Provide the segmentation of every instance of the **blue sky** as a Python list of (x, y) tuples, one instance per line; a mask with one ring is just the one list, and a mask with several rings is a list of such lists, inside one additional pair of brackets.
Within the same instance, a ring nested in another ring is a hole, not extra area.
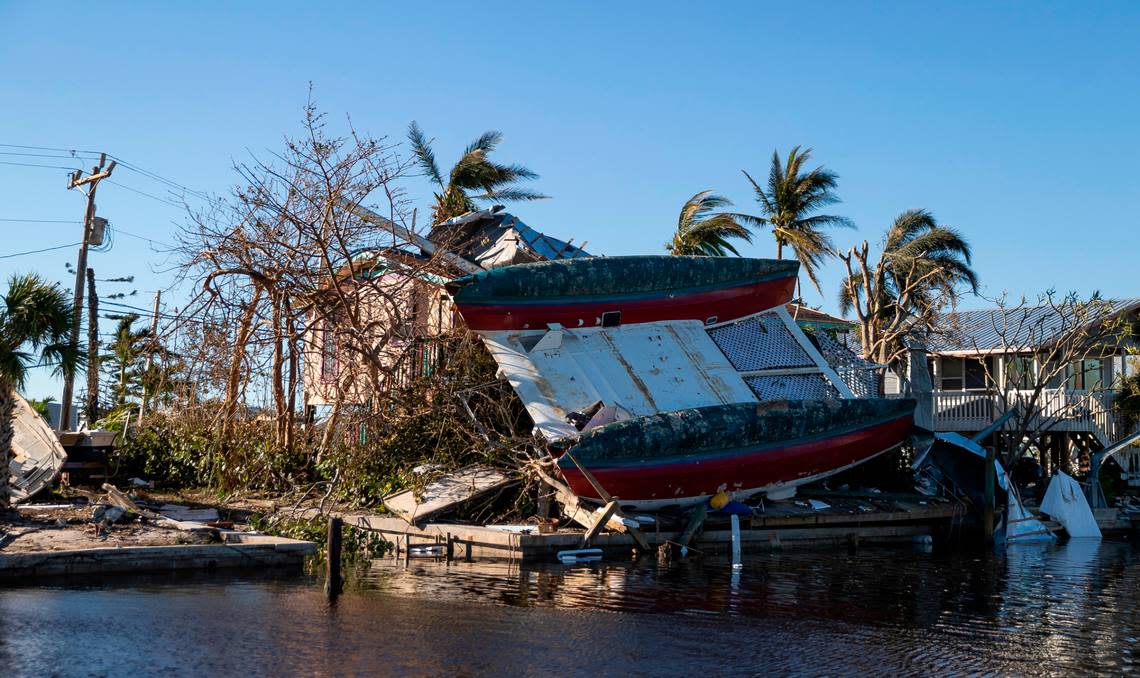
[[(741, 169), (764, 175), (772, 150), (803, 144), (841, 177), (837, 212), (853, 219), (859, 230), (835, 233), (840, 246), (878, 239), (890, 220), (903, 209), (923, 206), (970, 238), (986, 293), (1034, 294), (1049, 287), (1140, 297), (1135, 271), (1140, 253), (1140, 189), (1133, 170), (1140, 153), (1140, 5), (1123, 3), (877, 4), (649, 3), (364, 3), (322, 7), (315, 3), (0, 3), (0, 144), (102, 150), (196, 190), (224, 193), (235, 181), (232, 162), (281, 147), (284, 135), (297, 132), (309, 86), (335, 129), (349, 116), (361, 131), (402, 140), (409, 120), (419, 120), (445, 163), (479, 132), (496, 128), (507, 134), (499, 159), (526, 164), (542, 176), (533, 186), (554, 199), (512, 207), (527, 224), (608, 254), (661, 252), (683, 200), (708, 187), (732, 198), (743, 212), (756, 209)], [(121, 230), (112, 250), (91, 258), (100, 278), (136, 274), (134, 303), (149, 307), (152, 291), (173, 282), (165, 260), (143, 238), (169, 242), (182, 214), (160, 199), (174, 198), (162, 183), (121, 168), (100, 190), (99, 211)], [(83, 197), (65, 189), (65, 170), (2, 164), (8, 161), (72, 166), (70, 159), (0, 154), (0, 219), (80, 219)], [(0, 256), (75, 242), (80, 225), (0, 221)], [(76, 254), (68, 249), (0, 259), (0, 277), (32, 269), (71, 285), (63, 265)], [(824, 297), (810, 290), (808, 301), (833, 311), (841, 264), (823, 270)], [(775, 250), (770, 234), (760, 232), (744, 254), (769, 257)], [(432, 197), (427, 183), (413, 179), (407, 187), (423, 212)], [(57, 392), (48, 375), (35, 375), (28, 390), (33, 397)], [(55, 153), (3, 146), (2, 153)]]

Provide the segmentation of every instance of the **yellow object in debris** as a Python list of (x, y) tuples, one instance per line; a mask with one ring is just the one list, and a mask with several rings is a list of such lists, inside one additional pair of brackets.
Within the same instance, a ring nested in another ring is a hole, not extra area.
[(730, 500), (730, 495), (722, 490), (710, 498), (709, 503), (710, 507), (715, 510), (718, 510), (724, 507)]

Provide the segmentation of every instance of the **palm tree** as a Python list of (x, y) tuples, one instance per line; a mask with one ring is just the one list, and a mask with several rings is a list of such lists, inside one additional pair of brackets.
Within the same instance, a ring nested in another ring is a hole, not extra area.
[(108, 346), (108, 353), (102, 358), (107, 364), (117, 383), (112, 388), (113, 407), (117, 407), (125, 403), (128, 397), (138, 395), (139, 387), (138, 383), (143, 369), (141, 365), (150, 336), (149, 329), (134, 330), (132, 325), (140, 316), (133, 314), (129, 314), (120, 318), (112, 341)]
[(812, 149), (792, 148), (783, 164), (777, 151), (773, 151), (766, 189), (758, 184), (748, 172), (742, 170), (752, 186), (763, 213), (761, 217), (749, 217), (748, 222), (770, 225), (777, 244), (777, 259), (783, 259), (784, 247), (789, 247), (801, 264), (801, 268), (818, 291), (822, 292), (815, 271), (827, 257), (835, 255), (833, 241), (821, 230), (830, 227), (853, 227), (851, 221), (845, 217), (815, 213), (826, 206), (840, 202), (834, 191), (837, 185), (837, 175), (821, 166), (805, 172), (804, 167), (810, 158)]
[(867, 263), (868, 250), (866, 242), (842, 257), (849, 269), (839, 293), (839, 306), (844, 315), (855, 309), (861, 324), (861, 340), (867, 357), (877, 356), (880, 362), (887, 362), (898, 355), (903, 334), (930, 324), (947, 304), (955, 304), (964, 287), (977, 294), (978, 277), (971, 267), (972, 257), (970, 245), (957, 230), (938, 223), (929, 210), (913, 209), (899, 214), (885, 234), (878, 262), (872, 267)]
[(739, 253), (729, 240), (733, 238), (739, 238), (751, 243), (751, 232), (739, 219), (740, 215), (726, 212), (713, 212), (719, 208), (733, 205), (728, 199), (715, 194), (712, 190), (705, 190), (695, 195), (684, 203), (679, 216), (677, 229), (671, 242), (667, 243), (665, 247), (673, 255), (727, 256), (729, 252), (739, 257)]
[[(7, 292), (0, 302), (0, 414), (0, 461), (5, 472), (10, 462), (14, 431), (15, 401), (13, 393), (24, 385), (29, 369), (38, 366), (53, 366), (58, 374), (74, 373), (82, 359), (81, 354), (69, 346), (72, 318), (71, 297), (55, 283), (50, 283), (34, 274), (12, 276)], [(9, 473), (0, 471), (0, 507), (7, 507), (9, 500)]]
[(451, 169), (445, 181), (436, 161), (430, 142), (414, 120), (409, 127), (408, 138), (419, 166), (438, 188), (432, 212), (432, 224), (436, 225), (451, 218), (477, 209), (477, 201), (495, 202), (526, 201), (544, 199), (548, 196), (515, 185), (520, 181), (537, 179), (538, 175), (524, 166), (512, 164), (497, 164), (487, 157), (502, 142), (503, 134), (497, 131), (487, 131), (467, 147), (460, 158)]

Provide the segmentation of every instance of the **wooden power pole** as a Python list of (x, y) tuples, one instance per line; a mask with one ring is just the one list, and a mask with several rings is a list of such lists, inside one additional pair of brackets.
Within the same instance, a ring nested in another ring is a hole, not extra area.
[[(84, 279), (87, 266), (88, 247), (95, 225), (95, 199), (97, 187), (100, 181), (110, 176), (117, 163), (113, 160), (106, 167), (106, 154), (101, 152), (99, 162), (87, 176), (83, 176), (79, 169), (71, 176), (68, 189), (87, 186), (86, 193), (87, 202), (83, 228), (83, 235), (77, 260), (75, 289), (73, 300), (73, 314), (69, 345), (70, 350), (74, 353), (78, 351), (78, 347), (82, 316), (84, 295)], [(71, 418), (74, 381), (74, 374), (65, 374), (60, 413), (59, 430), (66, 430)]]
[(90, 428), (99, 417), (99, 349), (98, 326), (98, 299), (93, 268), (87, 268), (88, 320), (87, 381), (87, 387), (85, 415)]

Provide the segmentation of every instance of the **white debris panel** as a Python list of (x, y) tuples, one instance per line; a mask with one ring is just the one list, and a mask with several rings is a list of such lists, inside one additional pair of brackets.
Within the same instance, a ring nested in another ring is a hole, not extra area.
[(701, 321), (689, 320), (625, 325), (611, 328), (588, 328), (486, 332), (480, 333), (503, 374), (523, 401), (539, 432), (550, 441), (579, 433), (566, 415), (584, 409), (601, 400), (606, 406), (617, 406), (634, 416), (713, 405), (757, 401), (756, 395), (713, 341)]
[(1091, 537), (1100, 539), (1102, 535), (1093, 513), (1079, 483), (1073, 478), (1062, 472), (1058, 472), (1053, 476), (1039, 508), (1054, 520), (1062, 524), (1071, 538)]

